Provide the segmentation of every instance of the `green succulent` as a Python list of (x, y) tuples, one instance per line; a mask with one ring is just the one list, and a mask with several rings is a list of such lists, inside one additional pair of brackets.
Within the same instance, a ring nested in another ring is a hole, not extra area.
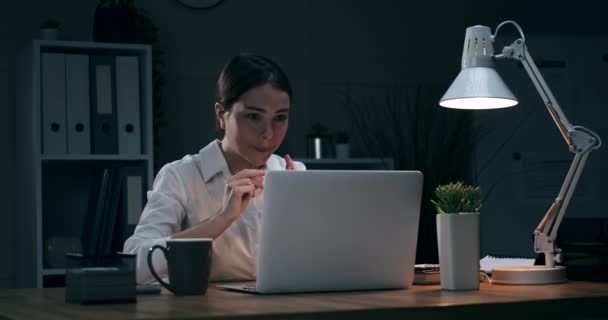
[(431, 199), (431, 201), (435, 206), (438, 213), (449, 213), (472, 212), (479, 212), (481, 205), (481, 191), (479, 186), (476, 187), (467, 185), (461, 182), (457, 182), (439, 186), (434, 190), (436, 200)]

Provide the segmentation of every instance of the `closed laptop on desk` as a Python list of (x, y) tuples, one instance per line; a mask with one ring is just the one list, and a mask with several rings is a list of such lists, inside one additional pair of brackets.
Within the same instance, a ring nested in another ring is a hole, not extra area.
[(422, 187), (422, 173), (414, 171), (274, 171), (267, 174), (265, 179), (264, 204), (258, 258), (256, 291), (262, 293), (325, 291), (405, 288), (412, 283), (413, 277)]

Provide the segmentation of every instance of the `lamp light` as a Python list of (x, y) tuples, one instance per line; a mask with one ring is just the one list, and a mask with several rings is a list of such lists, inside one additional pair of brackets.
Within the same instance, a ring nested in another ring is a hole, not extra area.
[[(545, 266), (532, 266), (498, 267), (493, 269), (493, 282), (497, 284), (539, 284), (560, 283), (566, 281), (566, 267), (554, 265), (561, 262), (561, 250), (555, 246), (558, 229), (579, 179), (590, 152), (601, 147), (601, 139), (596, 133), (583, 127), (573, 125), (569, 122), (528, 52), (523, 31), (515, 21), (506, 21), (498, 25), (493, 36), (489, 27), (479, 26), (467, 27), (462, 57), (462, 70), (439, 102), (442, 107), (462, 109), (493, 109), (513, 106), (517, 104), (517, 100), (494, 69), (494, 60), (507, 58), (519, 60), (522, 64), (542, 99), (547, 109), (574, 157), (571, 165), (558, 195), (534, 231), (534, 252), (544, 254)], [(501, 54), (494, 54), (493, 44), (498, 31), (506, 24), (511, 24), (517, 28), (521, 37), (502, 49)]]
[(463, 52), (462, 57), (462, 70), (442, 98), (440, 102), (441, 106), (449, 108), (464, 109), (491, 109), (509, 107), (516, 105), (518, 101), (495, 70), (493, 61), (494, 53), (490, 28), (483, 26), (475, 26), (467, 28), (466, 32)]

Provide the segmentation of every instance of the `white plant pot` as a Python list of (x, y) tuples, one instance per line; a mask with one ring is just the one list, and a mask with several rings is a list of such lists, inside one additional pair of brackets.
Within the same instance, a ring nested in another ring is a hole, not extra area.
[(45, 28), (41, 29), (41, 38), (44, 40), (59, 40), (59, 36), (60, 32), (58, 28)]
[(336, 158), (343, 159), (349, 158), (350, 156), (350, 144), (336, 144), (335, 146), (335, 150)]
[(437, 214), (436, 216), (441, 287), (446, 290), (478, 290), (480, 281), (479, 274), (480, 248), (479, 213), (460, 213), (456, 214)]

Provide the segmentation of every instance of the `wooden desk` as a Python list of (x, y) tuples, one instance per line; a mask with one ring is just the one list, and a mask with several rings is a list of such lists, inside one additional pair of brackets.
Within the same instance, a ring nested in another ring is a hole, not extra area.
[(561, 285), (530, 286), (503, 286), (482, 284), (480, 291), (458, 292), (442, 291), (439, 286), (414, 286), (406, 290), (394, 290), (328, 293), (273, 295), (264, 296), (226, 291), (212, 287), (205, 296), (177, 297), (165, 292), (159, 295), (148, 295), (138, 296), (138, 302), (129, 304), (96, 305), (84, 306), (64, 303), (64, 288), (44, 289), (0, 289), (0, 318), (19, 319), (162, 319), (226, 319), (230, 318), (275, 319), (490, 319), (608, 319), (608, 283), (571, 282)]

